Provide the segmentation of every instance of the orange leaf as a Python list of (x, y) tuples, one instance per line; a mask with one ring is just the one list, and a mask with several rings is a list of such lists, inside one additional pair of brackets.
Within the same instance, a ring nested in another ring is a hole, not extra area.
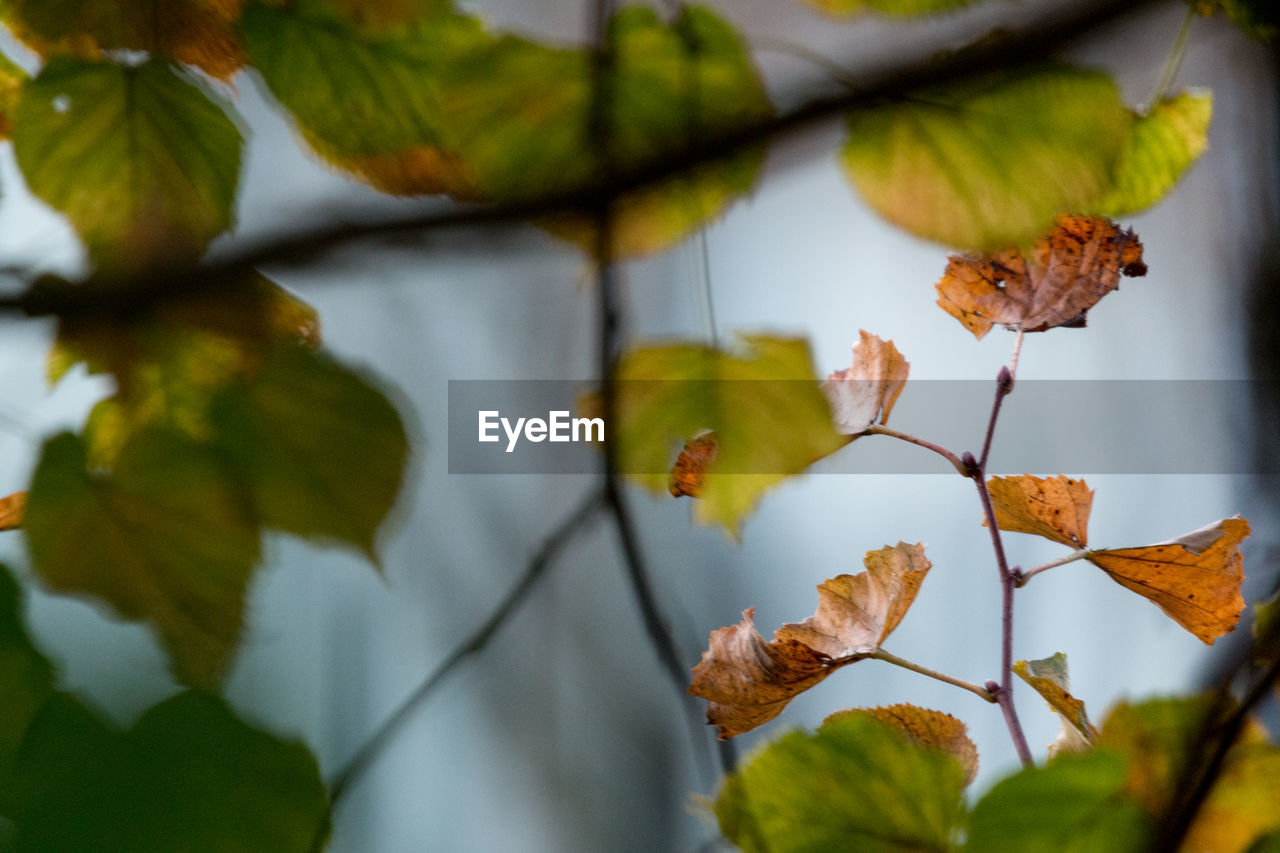
[(1170, 617), (1207, 644), (1212, 644), (1216, 638), (1233, 630), (1245, 605), (1240, 591), (1243, 580), (1242, 557), (1237, 546), (1251, 532), (1248, 521), (1238, 516), (1223, 520), (1167, 542), (1145, 547), (1094, 551), (1087, 558), (1120, 584), (1154, 602)]
[(701, 491), (707, 469), (715, 462), (719, 445), (714, 432), (707, 431), (692, 438), (686, 442), (673, 467), (669, 489), (673, 497), (689, 496), (697, 498)]
[(793, 640), (775, 640), (767, 645), (753, 625), (753, 608), (744, 611), (742, 622), (711, 632), (708, 648), (694, 671), (689, 693), (709, 700), (707, 719), (717, 728), (720, 739), (724, 740), (755, 728), (775, 718), (792, 698), (823, 680), (837, 665), (827, 656)]
[(27, 491), (14, 493), (0, 500), (0, 531), (17, 529), (22, 526), (27, 498)]
[(801, 623), (786, 624), (779, 629), (776, 636), (801, 642), (833, 658), (840, 658), (873, 652), (896, 627), (912, 603), (932, 563), (925, 557), (923, 544), (908, 545), (901, 542), (894, 546), (868, 552), (863, 559), (868, 571), (853, 575), (840, 575), (826, 581), (818, 587), (819, 603), (816, 613)]
[(941, 750), (955, 757), (966, 770), (966, 785), (972, 783), (976, 777), (979, 765), (979, 756), (975, 743), (967, 736), (967, 728), (963, 722), (953, 716), (940, 711), (922, 708), (911, 704), (903, 703), (883, 707), (846, 709), (831, 714), (823, 721), (823, 726), (854, 715), (866, 715), (885, 723), (904, 734), (913, 741), (924, 746)]
[(1093, 493), (1083, 481), (1068, 478), (1062, 475), (1047, 479), (1026, 474), (1019, 476), (991, 478), (987, 483), (994, 507), (997, 525), (1001, 530), (1034, 534), (1068, 546), (1079, 548), (1087, 545), (1087, 528)]
[(847, 435), (859, 433), (877, 421), (885, 423), (907, 380), (910, 365), (893, 344), (860, 329), (860, 340), (853, 346), (852, 363), (850, 367), (830, 374), (822, 387), (829, 400), (838, 431)]
[(742, 622), (714, 631), (698, 665), (694, 668), (690, 693), (709, 700), (707, 716), (723, 740), (748, 731), (776, 717), (792, 698), (823, 680), (836, 669), (872, 654), (903, 618), (930, 566), (922, 546), (901, 544), (866, 553), (864, 562), (868, 570), (855, 576), (840, 575), (818, 586), (820, 601), (815, 615), (801, 623), (787, 624), (776, 631), (773, 642), (766, 643), (752, 623), (753, 610), (746, 610)]
[(1101, 217), (1059, 215), (1054, 228), (1033, 245), (1030, 260), (1015, 248), (983, 256), (953, 256), (936, 288), (940, 297), (937, 304), (957, 319), (979, 339), (996, 323), (1029, 332), (1061, 326), (1084, 326), (1086, 312), (1106, 294), (1118, 288), (1120, 275), (1141, 276), (1147, 271), (1142, 259), (1142, 245), (1131, 230), (1119, 230), (1115, 224)]

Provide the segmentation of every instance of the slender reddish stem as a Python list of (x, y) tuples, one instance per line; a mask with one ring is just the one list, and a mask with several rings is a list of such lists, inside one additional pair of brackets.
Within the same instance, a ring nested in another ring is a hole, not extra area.
[(973, 460), (972, 454), (966, 454), (963, 461), (968, 463), (968, 474), (975, 483), (994, 550), (1002, 592), (1002, 631), (1001, 680), (994, 691), (1020, 759), (1025, 766), (1032, 766), (1034, 761), (1018, 718), (1013, 700), (1012, 644), (1013, 636), (1013, 598), (1019, 575), (1011, 572), (1007, 561), (984, 470), (1002, 400), (1012, 390), (1012, 376), (1008, 368), (1002, 368), (999, 375), (981, 461)]

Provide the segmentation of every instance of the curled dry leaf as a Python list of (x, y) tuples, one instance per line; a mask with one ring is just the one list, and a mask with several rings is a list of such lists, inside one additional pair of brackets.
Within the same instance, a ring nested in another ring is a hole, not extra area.
[(1236, 515), (1167, 542), (1145, 547), (1092, 551), (1087, 558), (1118, 583), (1154, 602), (1170, 617), (1207, 644), (1212, 644), (1216, 638), (1233, 630), (1244, 607), (1241, 586), (1244, 578), (1239, 543), (1251, 533), (1248, 521)]
[(870, 655), (893, 630), (908, 610), (931, 563), (924, 556), (923, 545), (900, 544), (867, 553), (864, 559), (867, 571), (854, 576), (840, 575), (818, 586), (820, 601), (816, 614), (803, 622), (783, 625), (768, 644), (753, 626), (753, 609), (746, 610), (742, 622), (711, 632), (708, 649), (694, 670), (689, 693), (709, 700), (707, 720), (716, 727), (722, 740), (758, 727), (777, 716), (792, 698), (823, 680), (836, 669)]
[(1062, 326), (1084, 326), (1086, 312), (1106, 294), (1118, 288), (1119, 276), (1143, 276), (1147, 269), (1142, 260), (1142, 245), (1132, 230), (1122, 230), (1106, 218), (1060, 214), (1053, 229), (1034, 243), (1029, 258), (1016, 248), (981, 256), (953, 256), (936, 288), (940, 297), (937, 304), (957, 319), (979, 339), (996, 323), (1030, 332)]
[(802, 622), (786, 624), (777, 632), (777, 636), (799, 641), (833, 658), (840, 658), (873, 652), (897, 626), (912, 603), (932, 563), (925, 557), (923, 544), (908, 545), (900, 542), (895, 546), (868, 552), (863, 560), (867, 571), (854, 575), (839, 575), (818, 586), (819, 604), (816, 613)]
[(891, 411), (907, 380), (910, 365), (892, 343), (860, 329), (860, 339), (853, 347), (851, 367), (829, 374), (822, 387), (831, 405), (833, 417), (840, 433), (848, 435), (859, 433), (877, 421), (886, 424)]
[(0, 531), (17, 529), (21, 527), (24, 519), (27, 496), (27, 492), (17, 492), (0, 499)]
[(754, 607), (744, 611), (741, 622), (711, 632), (709, 647), (693, 671), (694, 678), (688, 692), (709, 700), (707, 715), (709, 723), (715, 725), (722, 740), (753, 729), (776, 717), (792, 698), (823, 680), (837, 665), (827, 656), (797, 641), (777, 639), (767, 644), (753, 625)]
[(1093, 493), (1083, 481), (1061, 475), (1051, 478), (1043, 478), (1025, 474), (1011, 477), (992, 477), (988, 482), (988, 489), (994, 506), (997, 525), (1001, 530), (1034, 534), (1068, 546), (1079, 548), (1087, 545), (1087, 528)]
[(1096, 740), (1097, 732), (1088, 719), (1083, 701), (1076, 698), (1070, 693), (1068, 669), (1066, 655), (1059, 652), (1048, 658), (1029, 661), (1018, 661), (1013, 666), (1013, 671), (1041, 695), (1061, 718), (1062, 730), (1055, 742), (1049, 746), (1050, 757), (1063, 752), (1073, 752), (1085, 750)]
[(920, 745), (940, 750), (953, 756), (959, 761), (966, 771), (965, 785), (972, 783), (976, 777), (979, 766), (979, 756), (976, 746), (967, 734), (967, 727), (963, 722), (950, 714), (905, 703), (874, 708), (856, 708), (837, 711), (824, 719), (823, 728), (837, 721), (857, 715), (869, 716), (889, 725)]
[(696, 498), (700, 495), (707, 470), (715, 461), (719, 445), (715, 433), (711, 431), (706, 431), (687, 440), (672, 469), (669, 490), (673, 497), (691, 496)]

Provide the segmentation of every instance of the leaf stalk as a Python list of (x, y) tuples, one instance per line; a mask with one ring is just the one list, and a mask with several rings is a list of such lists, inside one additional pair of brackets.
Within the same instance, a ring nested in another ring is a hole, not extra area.
[(989, 703), (996, 703), (998, 699), (996, 694), (984, 687), (920, 665), (892, 654), (883, 649), (877, 649), (868, 656), (876, 660), (880, 660), (951, 685), (956, 686), (973, 693)]

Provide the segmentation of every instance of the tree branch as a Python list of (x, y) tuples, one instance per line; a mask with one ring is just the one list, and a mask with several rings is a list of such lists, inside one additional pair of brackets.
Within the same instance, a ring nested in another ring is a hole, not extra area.
[(998, 70), (1011, 70), (1041, 62), (1048, 55), (1117, 18), (1152, 4), (1157, 0), (1091, 0), (1062, 13), (1043, 15), (1026, 28), (1006, 37), (990, 40), (939, 59), (930, 58), (867, 76), (859, 90), (834, 96), (813, 98), (778, 116), (721, 132), (704, 134), (699, 140), (643, 162), (622, 164), (595, 184), (564, 190), (555, 190), (526, 199), (485, 206), (461, 206), (441, 211), (435, 202), (431, 210), (375, 222), (331, 224), (248, 247), (203, 264), (151, 270), (111, 281), (95, 280), (96, 288), (50, 281), (38, 282), (24, 293), (0, 296), (0, 310), (37, 316), (133, 312), (170, 296), (215, 289), (228, 280), (262, 266), (311, 262), (327, 253), (364, 239), (410, 235), (457, 228), (510, 227), (532, 218), (572, 211), (592, 213), (621, 196), (659, 184), (768, 141), (799, 132), (849, 112), (899, 99), (915, 90), (982, 77)]
[(427, 700), (443, 680), (463, 661), (484, 649), (510, 617), (527, 598), (529, 592), (568, 544), (606, 504), (604, 492), (593, 492), (579, 507), (553, 530), (530, 560), (524, 572), (485, 622), (447, 656), (358, 749), (354, 755), (330, 782), (330, 810), (381, 754), (421, 704)]
[(1002, 367), (997, 378), (997, 386), (984, 442), (983, 461), (976, 460), (967, 451), (962, 458), (977, 489), (996, 558), (1002, 594), (1002, 618), (1001, 682), (987, 682), (986, 688), (995, 693), (1017, 752), (1024, 766), (1034, 766), (1034, 761), (1018, 718), (1013, 700), (1012, 648), (1014, 591), (1020, 573), (1010, 572), (983, 467), (991, 444), (1002, 400), (1012, 389), (1012, 376), (1007, 367)]

